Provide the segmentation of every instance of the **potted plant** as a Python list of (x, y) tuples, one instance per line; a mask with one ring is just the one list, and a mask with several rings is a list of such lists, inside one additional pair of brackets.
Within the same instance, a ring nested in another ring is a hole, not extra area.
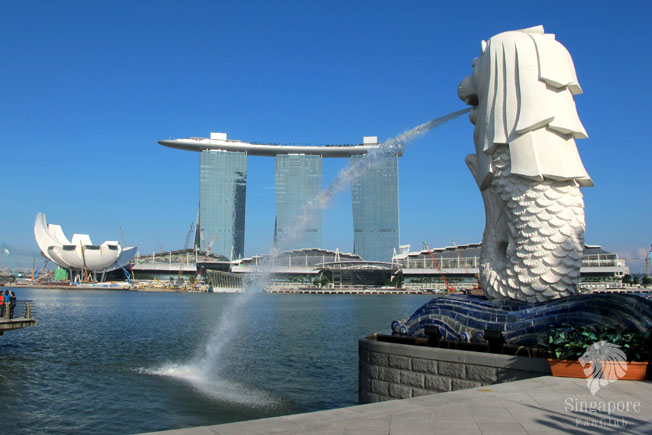
[(588, 378), (596, 373), (593, 364), (599, 362), (601, 366), (600, 375), (605, 378), (628, 379), (640, 380), (645, 379), (648, 363), (652, 355), (652, 328), (643, 334), (633, 329), (619, 330), (612, 327), (604, 328), (596, 326), (577, 326), (566, 323), (559, 328), (555, 328), (550, 330), (542, 347), (546, 349), (550, 356), (549, 361), (553, 376)]

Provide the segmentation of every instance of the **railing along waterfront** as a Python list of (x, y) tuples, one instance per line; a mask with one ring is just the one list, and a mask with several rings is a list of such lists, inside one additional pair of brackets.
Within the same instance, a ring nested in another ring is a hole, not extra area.
[(16, 319), (32, 319), (32, 301), (28, 300), (17, 300), (12, 308), (12, 302), (4, 302), (4, 307), (0, 307), (0, 321)]

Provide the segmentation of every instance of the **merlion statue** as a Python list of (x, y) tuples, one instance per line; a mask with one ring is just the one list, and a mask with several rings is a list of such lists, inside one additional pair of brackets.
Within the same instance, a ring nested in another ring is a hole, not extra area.
[(582, 93), (570, 54), (551, 34), (545, 34), (542, 26), (502, 33), (482, 42), (482, 55), (474, 60), (472, 75), (463, 79), (458, 88), (459, 97), (474, 108), (469, 117), (474, 126), (475, 153), (466, 157), (466, 161), (481, 191), (486, 211), (486, 226), (483, 237), (479, 282), (489, 299), (507, 298), (530, 302), (539, 302), (576, 293), (583, 253), (585, 224), (583, 199), (579, 186), (588, 187), (594, 185), (582, 163), (574, 140), (588, 137), (576, 112), (574, 95)]

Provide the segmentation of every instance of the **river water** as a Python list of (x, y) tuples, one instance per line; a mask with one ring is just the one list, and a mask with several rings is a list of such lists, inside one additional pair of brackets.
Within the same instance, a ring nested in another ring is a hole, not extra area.
[(213, 367), (198, 369), (198, 363), (210, 337), (220, 334), (220, 319), (238, 295), (221, 294), (157, 293), (98, 290), (21, 289), (14, 289), (19, 300), (32, 299), (38, 327), (5, 333), (0, 339), (0, 417), (0, 433), (134, 433), (215, 424), (353, 405), (357, 403), (357, 339), (376, 331), (388, 331), (392, 320), (408, 316), (431, 298), (427, 296), (270, 295), (258, 292), (232, 317), (237, 322), (218, 357), (208, 360)]

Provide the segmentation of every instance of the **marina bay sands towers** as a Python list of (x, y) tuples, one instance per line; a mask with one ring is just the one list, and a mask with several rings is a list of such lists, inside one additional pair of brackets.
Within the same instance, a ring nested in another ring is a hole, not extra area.
[[(276, 217), (274, 239), (276, 244), (281, 243), (280, 249), (320, 248), (322, 241), (322, 224), (321, 213), (312, 207), (306, 210), (306, 205), (318, 196), (321, 189), (322, 179), (322, 157), (318, 155), (300, 155), (278, 154), (275, 158)], [(296, 221), (300, 217), (304, 223), (298, 229)], [(295, 234), (296, 230), (300, 234)]]
[(247, 165), (247, 157), (245, 153), (214, 150), (202, 150), (200, 157), (200, 189), (199, 220), (196, 225), (203, 231), (203, 238), (210, 238), (208, 250), (228, 258), (236, 258), (243, 255), (245, 236), (245, 216)]
[[(208, 250), (231, 259), (244, 256), (246, 191), (247, 187), (247, 155), (275, 157), (275, 186), (276, 208), (274, 241), (280, 249), (320, 248), (322, 244), (322, 224), (321, 211), (317, 208), (306, 209), (306, 204), (318, 197), (322, 187), (322, 158), (349, 158), (351, 165), (363, 158), (364, 154), (378, 147), (377, 137), (365, 137), (362, 144), (349, 146), (285, 146), (254, 144), (228, 139), (225, 133), (211, 133), (210, 138), (193, 138), (158, 141), (162, 145), (173, 148), (200, 152), (200, 193), (199, 224)], [(398, 193), (398, 163), (396, 154), (388, 154), (374, 160), (374, 164), (351, 182), (352, 195), (354, 243), (353, 251), (367, 261), (390, 261), (399, 244)], [(306, 216), (306, 210), (313, 211)]]

